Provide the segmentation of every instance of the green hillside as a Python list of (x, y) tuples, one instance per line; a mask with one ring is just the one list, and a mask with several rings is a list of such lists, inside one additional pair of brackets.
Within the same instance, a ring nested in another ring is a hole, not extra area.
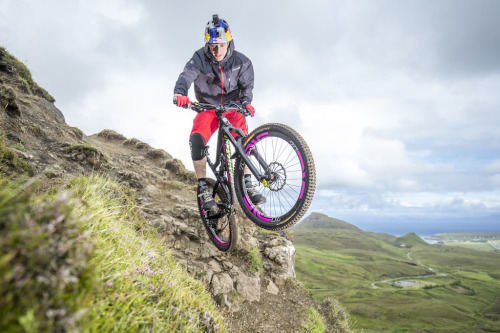
[(403, 245), (407, 247), (409, 246), (413, 246), (417, 245), (426, 246), (427, 244), (424, 240), (414, 233), (409, 233), (405, 235), (400, 237), (396, 237), (395, 241), (403, 246)]
[(360, 229), (353, 225), (347, 222), (338, 219), (332, 218), (320, 213), (315, 212), (311, 214), (305, 218), (299, 223), (292, 228), (292, 230), (311, 229), (319, 229), (317, 228), (326, 229), (345, 229), (361, 231)]
[(299, 280), (303, 281), (317, 299), (321, 300), (327, 297), (339, 300), (348, 310), (355, 322), (354, 329), (366, 332), (500, 332), (500, 254), (481, 252), (463, 248), (428, 244), (413, 233), (401, 237), (365, 232), (360, 230), (315, 228), (314, 223), (311, 228), (296, 229), (291, 233), (297, 250), (296, 259), (296, 272)]

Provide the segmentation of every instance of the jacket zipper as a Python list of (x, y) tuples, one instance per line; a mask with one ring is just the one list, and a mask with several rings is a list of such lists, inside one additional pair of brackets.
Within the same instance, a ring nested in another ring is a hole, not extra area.
[(221, 82), (222, 88), (221, 101), (221, 105), (223, 105), (224, 86), (224, 75), (221, 65), (220, 61), (219, 63), (218, 63), (221, 74)]

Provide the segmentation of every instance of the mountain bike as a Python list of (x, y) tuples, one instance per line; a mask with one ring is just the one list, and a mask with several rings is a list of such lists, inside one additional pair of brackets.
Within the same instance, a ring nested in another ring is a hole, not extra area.
[[(216, 179), (207, 179), (207, 184), (217, 205), (215, 213), (203, 210), (201, 198), (198, 202), (198, 208), (205, 227), (212, 242), (220, 251), (229, 252), (233, 250), (237, 242), (237, 227), (235, 221), (236, 208), (235, 197), (246, 216), (259, 227), (270, 230), (281, 230), (292, 226), (305, 214), (313, 198), (316, 182), (315, 166), (312, 155), (305, 141), (298, 132), (286, 125), (278, 123), (270, 123), (259, 126), (246, 136), (240, 128), (234, 127), (224, 115), (229, 111), (235, 111), (244, 116), (248, 116), (248, 111), (239, 103), (234, 102), (225, 106), (191, 102), (191, 109), (196, 112), (214, 111), (219, 120), (215, 163), (212, 163), (206, 147), (207, 162)], [(257, 179), (253, 186), (267, 199), (265, 203), (254, 205), (248, 195), (244, 177), (246, 168)]]

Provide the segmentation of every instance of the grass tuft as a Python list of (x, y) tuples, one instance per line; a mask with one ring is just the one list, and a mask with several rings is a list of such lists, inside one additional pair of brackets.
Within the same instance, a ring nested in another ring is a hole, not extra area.
[(249, 253), (249, 262), (248, 271), (251, 273), (258, 272), (262, 272), (263, 270), (263, 264), (261, 255), (259, 249), (255, 247), (251, 247), (253, 248), (247, 249)]
[(93, 167), (97, 169), (101, 168), (107, 164), (107, 157), (100, 151), (96, 147), (91, 145), (79, 144), (72, 144), (64, 147), (63, 149), (65, 153), (69, 154), (73, 160), (81, 161), (85, 160), (87, 162)]
[(321, 333), (325, 332), (326, 329), (321, 317), (317, 311), (312, 307), (308, 307), (305, 311), (305, 316), (306, 316), (302, 324), (302, 327), (305, 332), (312, 333)]

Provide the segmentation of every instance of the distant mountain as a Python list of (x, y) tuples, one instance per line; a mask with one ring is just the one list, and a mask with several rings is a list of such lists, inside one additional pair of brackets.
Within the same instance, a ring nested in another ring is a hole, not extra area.
[(398, 237), (394, 240), (398, 243), (406, 245), (410, 245), (414, 246), (417, 245), (421, 245), (425, 246), (429, 244), (428, 243), (424, 241), (424, 240), (414, 233), (409, 233), (403, 236), (399, 237)]
[(338, 219), (332, 218), (326, 215), (320, 213), (314, 212), (309, 215), (308, 217), (304, 218), (301, 222), (294, 226), (291, 230), (316, 229), (345, 229), (359, 231), (363, 231), (352, 224)]

